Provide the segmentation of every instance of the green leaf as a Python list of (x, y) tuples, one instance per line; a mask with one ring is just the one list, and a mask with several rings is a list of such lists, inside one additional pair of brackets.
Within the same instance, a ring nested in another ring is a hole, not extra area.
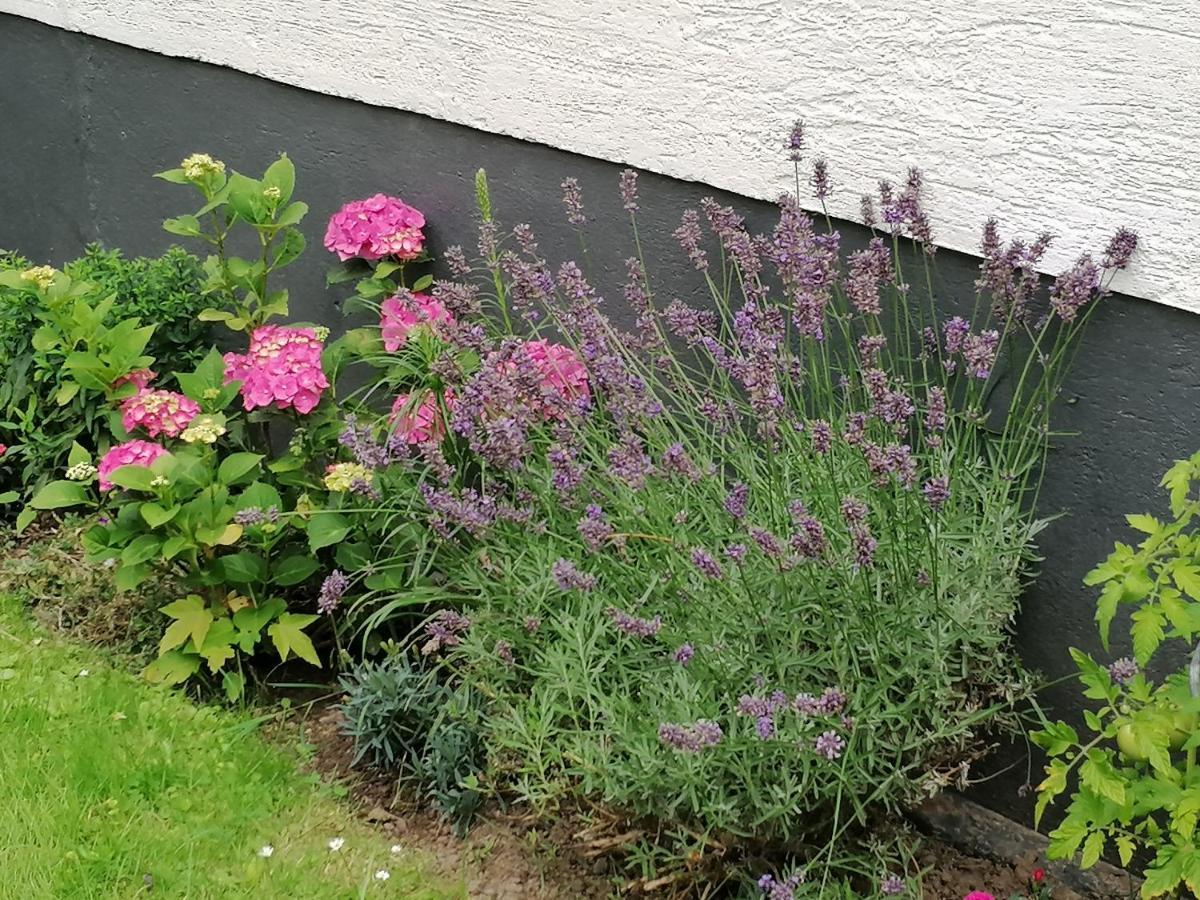
[(434, 280), (432, 275), (427, 274), (416, 280), (416, 281), (411, 289), (414, 292), (423, 292), (432, 286)]
[(147, 666), (142, 676), (152, 683), (177, 684), (183, 683), (200, 669), (201, 661), (199, 655), (172, 650), (161, 655)]
[(247, 552), (243, 552), (219, 558), (216, 562), (215, 567), (219, 573), (226, 581), (237, 584), (260, 583), (265, 581), (267, 576), (267, 562), (260, 556)]
[(118, 468), (109, 474), (109, 479), (113, 484), (126, 489), (147, 492), (153, 491), (152, 481), (157, 477), (151, 469), (145, 466), (135, 465), (126, 465)]
[(141, 534), (126, 545), (121, 555), (121, 563), (126, 566), (134, 566), (151, 561), (161, 555), (162, 539), (158, 536), (151, 534)]
[(271, 187), (278, 188), (281, 196), (277, 202), (281, 205), (287, 203), (290, 199), (294, 190), (295, 176), (294, 166), (286, 154), (282, 154), (279, 159), (272, 163), (267, 169), (262, 178), (262, 184), (264, 188)]
[(1161, 525), (1155, 517), (1143, 514), (1132, 514), (1126, 516), (1127, 523), (1136, 530), (1148, 534), (1153, 534), (1161, 530)]
[(151, 573), (151, 568), (143, 563), (135, 565), (123, 565), (118, 569), (113, 578), (114, 585), (118, 591), (131, 591), (138, 587)]
[(343, 541), (351, 529), (351, 524), (344, 516), (336, 512), (322, 511), (313, 515), (309, 522), (307, 530), (310, 549), (314, 551)]
[(1160, 607), (1152, 605), (1143, 605), (1132, 613), (1131, 633), (1135, 658), (1139, 664), (1144, 667), (1160, 644), (1164, 637), (1164, 614)]
[(185, 549), (191, 545), (191, 541), (185, 536), (177, 535), (167, 539), (163, 544), (162, 551), (162, 555), (163, 559), (168, 560), (172, 559)]
[(245, 689), (245, 677), (239, 672), (231, 670), (227, 670), (222, 673), (222, 683), (225, 694), (229, 702), (233, 703), (238, 701), (243, 697)]
[(1135, 847), (1135, 844), (1132, 838), (1124, 834), (1118, 834), (1115, 839), (1118, 856), (1122, 865), (1127, 867), (1132, 859)]
[(1039, 823), (1045, 809), (1053, 800), (1057, 796), (1065, 790), (1068, 767), (1067, 763), (1060, 759), (1052, 759), (1045, 769), (1047, 776), (1036, 788), (1039, 795), (1035, 810), (1035, 828)]
[(181, 507), (177, 505), (164, 509), (160, 504), (153, 502), (145, 502), (140, 504), (139, 513), (143, 519), (150, 528), (156, 529), (169, 522), (179, 513)]
[(1105, 840), (1103, 832), (1099, 831), (1094, 831), (1087, 838), (1084, 844), (1081, 859), (1081, 867), (1085, 869), (1090, 868), (1098, 862), (1102, 854), (1104, 846)]
[(213, 308), (207, 308), (197, 313), (197, 319), (202, 322), (223, 322), (233, 318), (234, 314), (230, 312)]
[(29, 504), (32, 509), (39, 510), (47, 510), (82, 505), (90, 502), (89, 491), (82, 483), (67, 481), (55, 481), (49, 483), (35, 493)]
[(152, 176), (172, 183), (185, 185), (190, 184), (189, 179), (185, 176), (182, 168), (176, 168), (158, 172)]
[(1121, 778), (1116, 774), (1106, 756), (1100, 751), (1092, 750), (1080, 767), (1079, 777), (1082, 785), (1100, 796), (1105, 797), (1120, 805), (1126, 803), (1125, 785)]
[(235, 485), (246, 479), (246, 476), (256, 473), (263, 456), (259, 454), (244, 452), (238, 452), (230, 455), (223, 460), (218, 469), (218, 480), (227, 485)]
[(1182, 880), (1182, 872), (1183, 862), (1180, 854), (1172, 854), (1168, 860), (1160, 864), (1163, 854), (1161, 850), (1159, 857), (1155, 859), (1155, 864), (1145, 871), (1141, 894), (1142, 898), (1152, 898), (1164, 895), (1174, 890)]
[(162, 226), (165, 231), (172, 234), (189, 237), (199, 237), (202, 233), (199, 221), (194, 215), (181, 215), (181, 216), (164, 220)]
[(1200, 601), (1200, 568), (1181, 562), (1172, 567), (1172, 577), (1179, 588), (1193, 600)]
[(272, 582), (280, 586), (292, 586), (304, 582), (320, 569), (320, 563), (310, 556), (298, 554), (284, 558), (274, 565)]
[(190, 638), (197, 648), (202, 647), (213, 620), (213, 616), (201, 597), (193, 594), (160, 608), (160, 611), (175, 620), (167, 629), (159, 645), (160, 655), (168, 651), (181, 646)]
[(240, 511), (250, 508), (268, 509), (272, 507), (281, 509), (283, 504), (280, 494), (274, 486), (260, 481), (255, 481), (246, 487), (236, 499), (235, 504), (236, 509)]
[(233, 645), (236, 639), (235, 629), (231, 620), (225, 616), (215, 620), (204, 639), (203, 645), (199, 647), (199, 653), (208, 664), (210, 671), (215, 672), (221, 669), (226, 662), (235, 656)]
[(37, 510), (30, 506), (26, 506), (17, 516), (15, 524), (15, 528), (17, 535), (22, 534), (37, 517)]
[(315, 666), (321, 666), (320, 660), (310, 639), (303, 633), (302, 629), (318, 619), (317, 615), (284, 613), (268, 629), (268, 633), (281, 659), (285, 661), (291, 653)]
[(1177, 517), (1181, 516), (1185, 510), (1190, 489), (1192, 474), (1192, 464), (1190, 460), (1181, 460), (1174, 463), (1161, 480), (1161, 485), (1169, 489), (1172, 514)]
[(13, 490), (0, 493), (0, 505), (10, 504), (18, 501), (21, 495), (18, 491)]
[(1104, 649), (1107, 650), (1109, 646), (1109, 633), (1112, 620), (1115, 616), (1122, 593), (1122, 589), (1120, 583), (1112, 581), (1105, 586), (1098, 601), (1095, 617)]
[(279, 214), (275, 221), (276, 226), (293, 226), (297, 224), (304, 218), (308, 211), (308, 204), (298, 201), (291, 204)]
[(72, 442), (67, 463), (69, 467), (79, 465), (91, 463), (91, 453), (77, 442)]

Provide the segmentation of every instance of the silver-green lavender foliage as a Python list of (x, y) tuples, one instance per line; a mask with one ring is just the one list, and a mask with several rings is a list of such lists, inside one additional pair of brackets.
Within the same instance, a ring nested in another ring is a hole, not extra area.
[[(959, 781), (1028, 683), (1008, 639), (1039, 524), (1032, 512), (1048, 443), (1050, 411), (1088, 318), (1123, 258), (1102, 269), (1085, 256), (1046, 291), (1035, 270), (1050, 238), (1004, 244), (989, 221), (977, 295), (938, 297), (919, 171), (901, 187), (880, 185), (880, 224), (868, 245), (846, 254), (839, 237), (785, 196), (773, 234), (753, 235), (735, 211), (710, 200), (684, 214), (675, 236), (695, 271), (695, 285), (655, 285), (639, 247), (637, 180), (623, 176), (621, 198), (635, 228), (621, 312), (613, 313), (575, 262), (551, 266), (524, 225), (498, 245), (490, 207), (477, 286), (439, 283), (433, 293), (459, 314), (484, 296), (504, 323), (525, 323), (472, 341), (468, 355), (449, 335), (446, 357), (470, 361), (440, 368), (426, 385), (444, 398), (454, 441), (427, 456), (430, 474), (422, 490), (443, 546), (447, 582), (469, 599), (466, 624), (425, 644), (489, 697), (488, 743), (499, 782), (540, 808), (577, 796), (662, 823), (657, 843), (667, 847), (678, 836), (799, 849), (846, 844), (882, 809), (893, 809)], [(568, 222), (581, 229), (586, 222), (578, 183), (563, 183)], [(705, 299), (693, 307), (671, 297), (696, 287)], [(554, 357), (551, 375), (530, 360)]]

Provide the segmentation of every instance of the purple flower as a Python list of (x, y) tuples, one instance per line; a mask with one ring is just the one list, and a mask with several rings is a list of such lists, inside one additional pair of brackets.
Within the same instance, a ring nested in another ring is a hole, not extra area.
[(699, 214), (696, 210), (690, 209), (683, 213), (680, 226), (674, 231), (673, 235), (696, 269), (702, 271), (708, 269), (708, 262), (706, 252), (701, 248), (702, 236)]
[(775, 735), (775, 723), (773, 717), (769, 715), (763, 715), (756, 718), (755, 729), (756, 733), (760, 740), (767, 740), (771, 738)]
[(873, 197), (868, 194), (863, 194), (860, 200), (860, 217), (864, 225), (873, 229), (877, 223), (877, 216)]
[(696, 753), (719, 744), (723, 737), (723, 733), (719, 725), (714, 721), (701, 719), (689, 726), (675, 723), (664, 722), (659, 726), (658, 735), (661, 742), (679, 751)]
[(817, 701), (821, 712), (825, 714), (836, 714), (841, 712), (844, 708), (846, 704), (846, 698), (843, 692), (839, 689), (835, 687), (827, 687), (822, 693), (821, 697)]
[(1089, 254), (1084, 254), (1077, 261), (1072, 268), (1058, 277), (1052, 286), (1050, 293), (1050, 305), (1064, 322), (1074, 322), (1079, 310), (1091, 300), (1100, 287), (1100, 273)]
[(694, 655), (694, 647), (689, 643), (684, 643), (673, 652), (672, 657), (675, 662), (682, 666), (686, 666), (690, 661)]
[(620, 176), (620, 193), (624, 209), (631, 213), (638, 212), (637, 193), (637, 173), (631, 169), (624, 169)]
[(259, 507), (249, 507), (235, 513), (233, 519), (233, 523), (248, 527), (260, 525), (267, 520), (263, 509)]
[(770, 715), (772, 711), (770, 701), (766, 698), (755, 695), (743, 694), (739, 698), (736, 710), (737, 715), (759, 718)]
[(962, 351), (964, 360), (969, 374), (978, 379), (989, 379), (999, 345), (1000, 333), (994, 329), (981, 332), (977, 335), (968, 335), (965, 340)]
[(636, 637), (652, 637), (658, 634), (663, 624), (661, 617), (656, 615), (653, 619), (647, 619), (634, 616), (614, 607), (609, 607), (606, 611), (616, 628), (624, 634)]
[(786, 195), (779, 201), (781, 215), (772, 237), (770, 255), (791, 305), (793, 321), (800, 335), (820, 341), (825, 337), (825, 314), (837, 276), (839, 236), (837, 232), (817, 234), (807, 213), (802, 210), (795, 199)]
[(720, 566), (710, 553), (702, 548), (697, 547), (692, 550), (691, 555), (691, 560), (693, 564), (702, 574), (711, 579), (716, 580), (720, 580), (724, 578), (724, 573)]
[(857, 346), (858, 352), (864, 366), (873, 366), (877, 365), (880, 353), (886, 344), (886, 338), (881, 335), (866, 335), (859, 339)]
[(803, 559), (815, 560), (823, 556), (827, 549), (828, 543), (822, 523), (812, 516), (805, 514), (794, 520), (797, 530), (790, 539), (790, 544), (793, 550)]
[(625, 433), (617, 445), (611, 448), (608, 454), (609, 469), (613, 476), (635, 490), (639, 490), (645, 486), (647, 477), (653, 472), (653, 464), (640, 439), (634, 433)]
[(765, 555), (773, 559), (777, 559), (782, 556), (783, 548), (778, 538), (770, 532), (764, 529), (756, 527), (750, 527), (749, 532), (751, 537)]
[(570, 224), (577, 227), (586, 224), (586, 218), (583, 211), (581, 190), (576, 178), (566, 178), (561, 185), (563, 193), (562, 200), (567, 213), (567, 219)]
[(596, 552), (602, 549), (607, 541), (613, 536), (613, 530), (600, 506), (595, 504), (589, 504), (586, 508), (584, 516), (579, 519), (577, 527), (580, 534), (589, 550)]
[(724, 507), (728, 514), (736, 520), (740, 520), (744, 518), (747, 512), (749, 488), (745, 483), (735, 483), (730, 489), (724, 501)]
[[(956, 316), (943, 323), (944, 347), (947, 358), (961, 351), (970, 330), (970, 323), (964, 318)], [(947, 360), (948, 367), (953, 365)]]
[(951, 495), (949, 475), (939, 475), (927, 480), (923, 486), (922, 491), (930, 507), (935, 510), (940, 509)]
[(847, 496), (842, 499), (840, 509), (844, 520), (851, 525), (860, 524), (866, 521), (869, 511), (868, 506), (862, 501), (852, 496)]
[(746, 557), (747, 551), (746, 545), (741, 543), (734, 543), (729, 545), (725, 549), (725, 555), (736, 564), (742, 563)]
[(831, 448), (832, 432), (829, 423), (823, 420), (815, 420), (810, 423), (809, 430), (811, 440), (814, 451), (823, 455), (829, 453)]
[(540, 627), (541, 623), (540, 617), (532, 616), (526, 616), (523, 621), (523, 628), (529, 633), (536, 633)]
[(428, 639), (422, 647), (422, 654), (427, 655), (443, 648), (454, 647), (461, 643), (461, 636), (470, 628), (471, 620), (453, 610), (445, 609), (439, 611), (426, 622), (425, 631)]
[(814, 160), (810, 182), (813, 188), (814, 196), (823, 203), (829, 196), (831, 192), (831, 186), (827, 161), (823, 156)]
[(508, 666), (515, 666), (515, 659), (511, 644), (506, 640), (502, 639), (497, 641), (494, 648), (494, 652), (497, 658), (504, 664)]
[(904, 881), (900, 876), (893, 874), (889, 874), (881, 881), (880, 890), (881, 894), (888, 896), (898, 896), (904, 894), (906, 890), (906, 886)]
[(1104, 268), (1122, 269), (1127, 266), (1138, 245), (1138, 235), (1130, 229), (1120, 227), (1110, 240), (1104, 252), (1103, 263)]
[(1108, 670), (1110, 676), (1113, 682), (1120, 685), (1126, 685), (1139, 673), (1139, 667), (1135, 660), (1128, 657), (1124, 657), (1114, 661), (1109, 665)]
[(846, 746), (844, 739), (834, 731), (830, 730), (822, 733), (814, 740), (814, 749), (820, 755), (831, 761), (839, 759)]
[(859, 313), (865, 316), (878, 316), (883, 312), (880, 297), (880, 286), (891, 276), (891, 261), (890, 252), (882, 238), (873, 238), (866, 249), (856, 251), (850, 254), (848, 270), (844, 283), (844, 289), (848, 298)]
[(465, 255), (461, 246), (457, 245), (447, 246), (443, 253), (443, 258), (452, 274), (457, 278), (463, 278), (469, 275), (472, 270), (470, 265), (467, 261)]
[[(947, 402), (944, 390), (939, 387), (930, 387), (927, 392), (926, 399), (925, 427), (928, 432), (944, 432), (946, 425), (946, 418)], [(936, 434), (927, 434), (926, 439), (930, 446), (935, 448), (941, 444), (941, 437)]]
[(337, 609), (344, 595), (349, 587), (349, 579), (339, 570), (334, 569), (322, 582), (317, 601), (318, 611), (323, 614), (328, 614)]
[(859, 525), (852, 527), (850, 531), (854, 556), (855, 569), (872, 568), (874, 560), (874, 554), (877, 547), (877, 541), (866, 526)]
[(701, 475), (700, 471), (688, 456), (681, 443), (676, 442), (667, 447), (660, 459), (660, 468), (662, 472), (671, 475), (680, 475), (694, 481), (699, 479)]
[(766, 874), (760, 877), (757, 882), (758, 889), (766, 896), (764, 900), (795, 900), (795, 891), (804, 880), (804, 872), (797, 872), (783, 880), (776, 880), (771, 874)]
[(563, 591), (577, 590), (586, 592), (591, 590), (595, 587), (597, 579), (594, 575), (582, 572), (572, 561), (564, 558), (559, 558), (552, 565), (551, 569), (552, 575), (559, 589)]
[(803, 158), (804, 142), (804, 124), (803, 120), (796, 120), (793, 125), (784, 146), (785, 149), (789, 151), (789, 159), (794, 162), (798, 162)]
[(814, 716), (823, 714), (823, 707), (821, 699), (805, 692), (797, 694), (792, 703), (794, 709), (802, 716)]

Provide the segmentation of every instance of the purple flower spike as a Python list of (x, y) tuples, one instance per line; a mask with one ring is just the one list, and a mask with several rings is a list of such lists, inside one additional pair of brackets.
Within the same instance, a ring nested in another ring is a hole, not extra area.
[(940, 475), (927, 480), (922, 489), (925, 498), (932, 509), (936, 510), (942, 507), (951, 495), (949, 476), (945, 475)]
[(339, 570), (334, 569), (324, 580), (320, 589), (317, 601), (318, 611), (323, 614), (332, 613), (340, 604), (341, 600), (349, 586), (349, 579)]
[(888, 874), (882, 881), (880, 887), (880, 893), (886, 896), (900, 896), (906, 892), (906, 888), (904, 880), (900, 876), (893, 874)]
[(724, 573), (721, 567), (712, 556), (705, 550), (701, 548), (694, 548), (691, 554), (691, 559), (693, 563), (700, 572), (707, 577), (714, 580), (720, 580), (724, 578)]
[(1104, 253), (1103, 264), (1104, 268), (1122, 269), (1127, 266), (1138, 245), (1138, 235), (1129, 229), (1123, 227), (1118, 229), (1109, 242)]
[(625, 169), (620, 176), (620, 193), (624, 209), (631, 213), (637, 212), (639, 208), (637, 201), (637, 172), (631, 169)]
[(577, 227), (586, 224), (586, 218), (583, 211), (581, 190), (576, 178), (568, 178), (563, 181), (561, 186), (563, 193), (563, 203), (567, 213), (567, 219), (570, 224)]
[(1139, 673), (1139, 666), (1131, 657), (1124, 657), (1114, 661), (1107, 669), (1113, 682), (1120, 685), (1126, 685)]
[(839, 759), (846, 746), (843, 738), (834, 731), (830, 730), (819, 735), (814, 742), (814, 749), (820, 755), (831, 761)]
[(694, 655), (694, 647), (689, 643), (684, 643), (673, 652), (672, 656), (673, 660), (678, 664), (685, 667), (690, 661)]

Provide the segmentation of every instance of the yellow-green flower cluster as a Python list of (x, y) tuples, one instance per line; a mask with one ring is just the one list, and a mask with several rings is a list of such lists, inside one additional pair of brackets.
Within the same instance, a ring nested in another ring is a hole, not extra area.
[(21, 273), (22, 280), (35, 284), (39, 289), (44, 290), (50, 287), (57, 273), (53, 267), (44, 265), (29, 268)]
[(226, 434), (227, 430), (223, 423), (213, 415), (201, 415), (194, 418), (186, 429), (179, 435), (185, 442), (211, 444), (215, 443), (222, 435)]
[(193, 181), (198, 181), (208, 176), (222, 174), (225, 170), (224, 163), (207, 154), (197, 153), (189, 156), (180, 163), (185, 177)]
[(97, 468), (90, 463), (84, 462), (69, 467), (66, 471), (65, 475), (68, 480), (77, 481), (89, 481), (97, 474)]
[(273, 185), (266, 187), (263, 191), (263, 197), (271, 201), (277, 201), (281, 199), (282, 195), (281, 189), (277, 186)]
[(356, 485), (370, 485), (373, 481), (373, 472), (361, 464), (348, 462), (330, 465), (326, 471), (324, 482), (327, 489), (334, 492), (345, 492), (350, 490)]

